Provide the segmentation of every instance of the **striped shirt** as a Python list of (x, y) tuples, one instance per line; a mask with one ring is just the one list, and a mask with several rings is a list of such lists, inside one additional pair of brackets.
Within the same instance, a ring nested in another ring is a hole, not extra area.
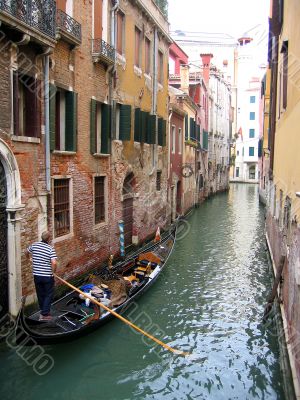
[(51, 260), (57, 259), (56, 253), (54, 248), (48, 244), (42, 241), (31, 244), (33, 245), (28, 248), (28, 252), (32, 254), (33, 271), (33, 275), (52, 277), (53, 275), (51, 264)]

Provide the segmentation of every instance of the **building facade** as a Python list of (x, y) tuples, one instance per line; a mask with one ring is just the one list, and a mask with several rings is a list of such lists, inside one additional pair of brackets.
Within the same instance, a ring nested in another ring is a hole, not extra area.
[(1, 287), (3, 312), (17, 313), (22, 295), (27, 295), (27, 302), (33, 302), (35, 293), (30, 263), (26, 255), (27, 246), (38, 239), (44, 230), (50, 230), (59, 261), (58, 272), (70, 277), (100, 265), (111, 254), (119, 254), (118, 222), (124, 221), (126, 245), (139, 242), (155, 231), (158, 225), (162, 227), (168, 222), (167, 191), (168, 154), (167, 149), (168, 94), (167, 73), (169, 37), (167, 20), (154, 1), (124, 1), (94, 0), (90, 2), (67, 0), (49, 1), (42, 10), (40, 3), (28, 0), (26, 4), (32, 10), (17, 10), (12, 2), (0, 2), (1, 35), (0, 80), (1, 93), (0, 108), (1, 240)]
[(299, 27), (298, 23), (300, 16), (299, 3), (294, 0), (273, 2), (271, 9), (269, 50), (270, 82), (270, 109), (266, 103), (265, 113), (270, 113), (268, 146), (265, 152), (268, 157), (269, 167), (267, 193), (266, 236), (273, 263), (274, 273), (278, 272), (283, 257), (283, 269), (278, 292), (284, 324), (284, 329), (293, 377), (296, 397), (300, 398), (300, 320), (299, 316), (300, 300), (299, 294), (300, 276), (300, 249), (299, 245), (300, 235), (300, 208), (299, 139), (298, 128), (300, 112), (300, 106), (299, 73), (298, 62), (300, 55), (297, 39), (299, 35)]

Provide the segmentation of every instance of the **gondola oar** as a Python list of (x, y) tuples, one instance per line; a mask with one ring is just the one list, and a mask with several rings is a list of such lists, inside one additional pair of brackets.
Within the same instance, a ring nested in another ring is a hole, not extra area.
[(179, 350), (174, 349), (153, 336), (140, 328), (122, 316), (109, 308), (86, 293), (82, 291), (68, 282), (62, 278), (55, 274), (54, 275), (55, 277), (63, 283), (77, 292), (81, 294), (85, 297), (89, 299), (95, 304), (104, 309), (125, 323), (134, 329), (152, 340), (169, 351), (175, 354), (180, 355), (187, 356), (191, 354), (189, 353), (183, 352)]

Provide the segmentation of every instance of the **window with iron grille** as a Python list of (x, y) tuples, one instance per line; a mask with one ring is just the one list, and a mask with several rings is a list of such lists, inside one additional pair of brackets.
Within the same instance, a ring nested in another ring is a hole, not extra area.
[(100, 222), (105, 222), (105, 177), (101, 176), (102, 177), (95, 177), (94, 185), (95, 184), (94, 192), (95, 216), (95, 224), (102, 223)]
[(161, 171), (157, 171), (156, 184), (156, 190), (159, 191), (161, 190), (161, 176), (162, 172)]
[(70, 179), (55, 179), (54, 182), (54, 236), (57, 237), (63, 236), (70, 233)]

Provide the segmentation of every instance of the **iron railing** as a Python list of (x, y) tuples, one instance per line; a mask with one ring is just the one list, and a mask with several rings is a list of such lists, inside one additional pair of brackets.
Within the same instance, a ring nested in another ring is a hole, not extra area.
[(62, 11), (62, 10), (58, 9), (56, 15), (56, 20), (57, 28), (58, 28), (64, 32), (72, 36), (79, 42), (81, 42), (82, 37), (81, 28), (81, 24), (69, 15)]
[(101, 39), (93, 39), (92, 42), (92, 55), (98, 57), (103, 57), (113, 63), (114, 63), (115, 59), (115, 48), (110, 45), (103, 40)]
[(0, 11), (3, 11), (9, 14), (18, 19), (24, 23), (36, 29), (50, 37), (54, 39), (55, 38), (56, 24), (55, 18), (56, 10), (56, 2), (53, 0), (0, 0)]

